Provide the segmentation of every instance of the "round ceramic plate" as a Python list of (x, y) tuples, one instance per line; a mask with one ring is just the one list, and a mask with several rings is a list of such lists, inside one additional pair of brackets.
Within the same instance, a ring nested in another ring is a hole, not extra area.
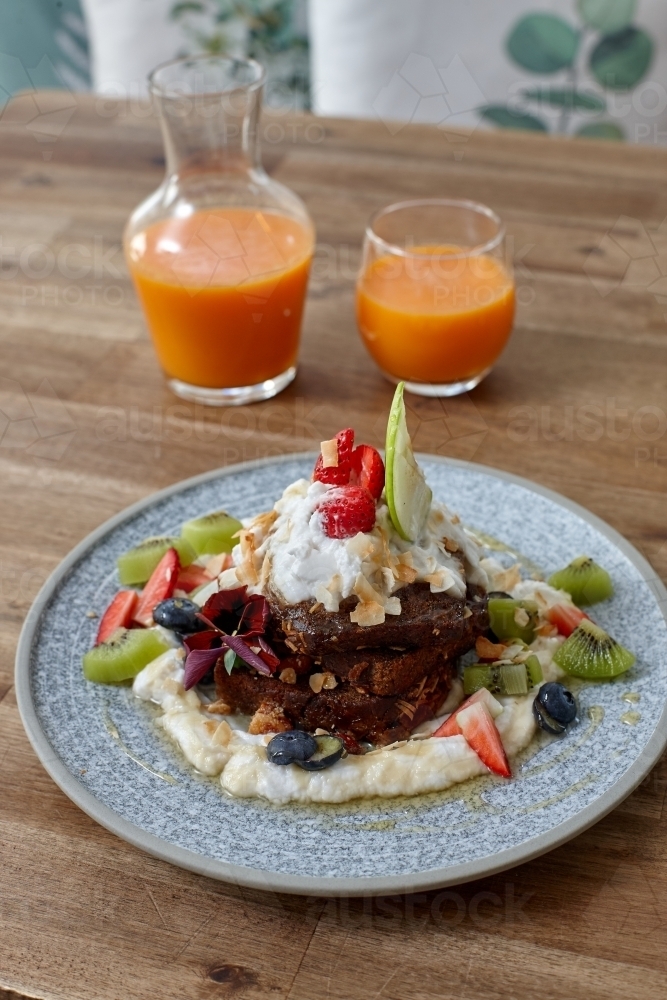
[[(99, 686), (83, 680), (80, 658), (93, 641), (98, 623), (86, 613), (103, 611), (118, 586), (114, 566), (116, 556), (148, 535), (178, 533), (182, 521), (223, 506), (243, 518), (271, 507), (287, 483), (311, 473), (314, 455), (302, 455), (232, 467), (185, 481), (136, 504), (95, 531), (68, 556), (44, 586), (25, 624), (17, 653), (16, 684), (19, 707), (29, 737), (45, 768), (67, 795), (95, 820), (122, 838), (156, 856), (199, 873), (248, 886), (299, 893), (364, 895), (443, 887), (491, 874), (546, 852), (586, 829), (624, 799), (647, 774), (667, 744), (667, 593), (648, 563), (612, 528), (568, 500), (532, 483), (489, 468), (424, 456), (420, 459), (435, 495), (460, 514), (465, 524), (498, 539), (548, 574), (581, 553), (590, 554), (610, 571), (617, 591), (612, 600), (596, 607), (595, 618), (638, 656), (632, 672), (612, 683), (583, 685), (578, 691), (580, 719), (563, 740), (539, 741), (515, 765), (514, 779), (479, 778), (443, 793), (414, 798), (364, 800), (337, 806), (273, 806), (257, 799), (233, 799), (223, 793), (217, 780), (199, 777), (161, 733), (148, 706), (136, 699), (129, 687)], [(495, 552), (510, 565), (513, 551)]]

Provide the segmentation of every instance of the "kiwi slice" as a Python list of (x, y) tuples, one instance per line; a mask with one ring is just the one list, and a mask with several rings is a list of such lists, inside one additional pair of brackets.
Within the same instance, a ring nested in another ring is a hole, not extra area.
[(519, 638), (528, 644), (534, 640), (538, 618), (538, 607), (535, 602), (527, 600), (516, 600), (509, 598), (490, 598), (488, 602), (488, 610), (491, 630), (499, 640)]
[(117, 564), (120, 581), (124, 585), (142, 586), (148, 580), (162, 557), (171, 548), (175, 548), (178, 553), (181, 566), (185, 567), (191, 564), (196, 557), (196, 553), (189, 541), (180, 537), (161, 536), (163, 537), (149, 537), (127, 552), (117, 558)]
[(603, 601), (613, 596), (614, 589), (610, 574), (591, 558), (586, 556), (580, 556), (572, 561), (569, 565), (553, 574), (548, 580), (548, 584), (556, 589), (563, 590), (570, 594), (574, 603), (578, 606), (586, 606)]
[(524, 665), (526, 669), (528, 687), (532, 688), (543, 682), (543, 672), (539, 659), (536, 654), (532, 654), (525, 660)]
[(610, 679), (626, 672), (636, 661), (636, 656), (622, 646), (602, 629), (590, 620), (584, 619), (571, 635), (559, 648), (554, 655), (553, 661), (569, 675), (594, 680)]
[(238, 541), (234, 536), (242, 527), (241, 522), (231, 516), (223, 509), (186, 522), (182, 528), (182, 537), (190, 543), (198, 556), (206, 554), (215, 555), (224, 552), (230, 552)]
[(86, 653), (83, 658), (83, 671), (87, 680), (99, 683), (112, 683), (134, 678), (147, 664), (171, 648), (158, 629), (132, 629), (118, 628), (108, 641), (97, 645)]
[(483, 688), (488, 689), (493, 695), (509, 695), (514, 696), (527, 694), (528, 688), (528, 679), (525, 664), (518, 663), (516, 664), (501, 664), (497, 665), (477, 664), (466, 667), (464, 671), (464, 694), (468, 696)]

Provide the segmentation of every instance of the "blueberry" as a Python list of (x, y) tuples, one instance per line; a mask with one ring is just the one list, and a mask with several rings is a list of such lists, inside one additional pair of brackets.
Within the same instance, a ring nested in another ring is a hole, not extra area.
[(542, 686), (539, 691), (537, 697), (553, 719), (565, 725), (570, 724), (576, 718), (577, 708), (575, 699), (571, 692), (560, 683), (550, 682)]
[(533, 703), (533, 715), (540, 728), (552, 735), (559, 736), (565, 732), (566, 727), (562, 724), (557, 722), (552, 718), (549, 715), (536, 697)]
[(576, 701), (572, 693), (561, 684), (553, 682), (542, 685), (533, 702), (533, 713), (540, 727), (546, 731), (555, 735), (559, 735), (564, 732), (568, 725), (572, 723), (576, 717), (577, 709)]
[(330, 767), (343, 757), (345, 750), (344, 741), (338, 737), (327, 735), (315, 736), (316, 747), (316, 751), (306, 759), (295, 761), (301, 768), (307, 770), (321, 770)]
[(308, 760), (318, 749), (316, 739), (308, 733), (300, 730), (293, 730), (280, 733), (271, 739), (266, 749), (268, 759), (272, 764), (285, 765)]
[(195, 615), (201, 610), (195, 603), (186, 598), (170, 598), (160, 602), (153, 610), (153, 619), (156, 624), (183, 634), (191, 634), (206, 627)]

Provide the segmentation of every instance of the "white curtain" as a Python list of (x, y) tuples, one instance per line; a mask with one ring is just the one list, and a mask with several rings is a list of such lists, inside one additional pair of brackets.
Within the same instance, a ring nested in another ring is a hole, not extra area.
[(132, 97), (147, 93), (146, 81), (149, 72), (159, 64), (179, 55), (186, 42), (181, 26), (169, 17), (175, 0), (81, 0), (88, 28), (93, 86), (94, 90)]
[[(393, 132), (405, 121), (426, 121), (447, 126), (489, 126), (503, 123), (583, 134), (603, 134), (632, 141), (667, 144), (667, 0), (310, 0), (311, 78), (313, 109), (320, 114), (382, 119)], [(546, 73), (528, 69), (531, 43), (540, 48), (539, 32), (545, 15), (562, 23), (544, 42), (542, 54), (548, 66), (550, 53), (556, 60)], [(629, 79), (641, 72), (643, 56), (650, 51), (652, 56), (642, 75), (627, 90), (604, 87), (591, 70), (592, 62)], [(523, 65), (508, 53), (507, 40), (522, 20), (525, 26), (518, 41), (528, 48)], [(554, 70), (571, 40), (578, 38), (576, 57), (568, 67)], [(595, 107), (563, 107), (563, 93), (574, 91)], [(491, 107), (486, 116), (479, 114), (480, 107)]]

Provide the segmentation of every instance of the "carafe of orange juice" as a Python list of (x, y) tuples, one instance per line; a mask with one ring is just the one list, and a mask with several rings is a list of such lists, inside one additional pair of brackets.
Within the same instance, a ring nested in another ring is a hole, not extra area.
[(123, 234), (126, 257), (158, 358), (172, 390), (181, 397), (211, 405), (235, 405), (270, 398), (286, 387), (295, 377), (304, 303), (314, 242), (314, 228), (304, 204), (292, 191), (268, 177), (260, 164), (259, 125), (264, 77), (263, 67), (255, 61), (219, 56), (200, 56), (176, 60), (157, 68), (148, 79), (162, 125), (167, 171), (162, 185), (134, 211)]

